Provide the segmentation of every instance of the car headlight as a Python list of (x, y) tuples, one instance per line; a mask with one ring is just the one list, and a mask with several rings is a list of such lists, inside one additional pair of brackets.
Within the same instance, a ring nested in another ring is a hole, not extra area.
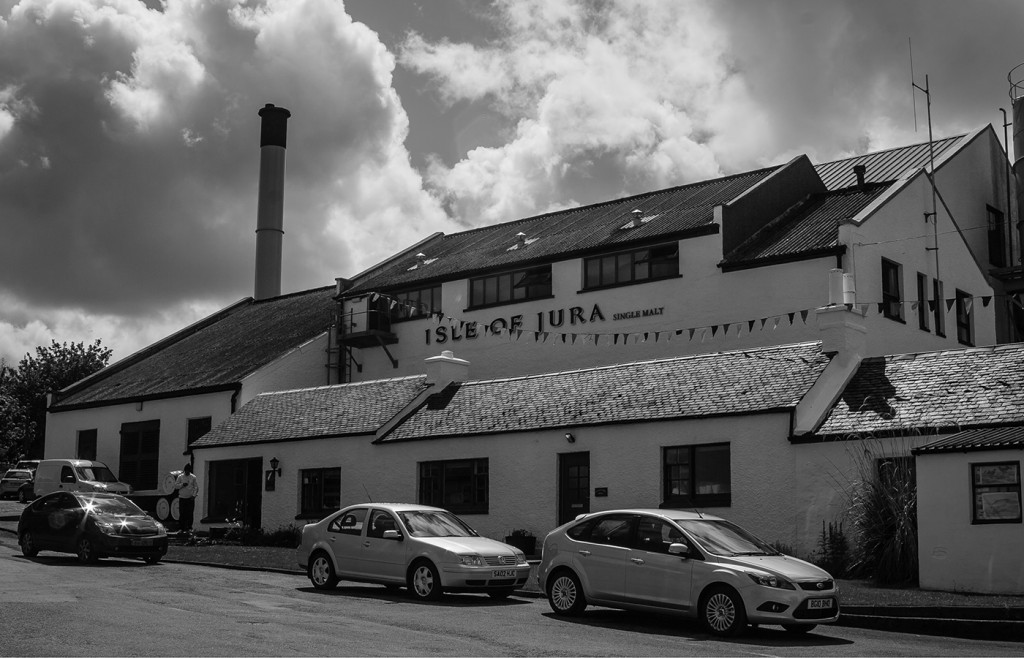
[(157, 535), (158, 537), (165, 536), (167, 535), (166, 528), (161, 524), (157, 523), (156, 525)]
[(470, 566), (479, 567), (486, 566), (483, 556), (471, 554), (472, 555), (458, 555), (459, 563), (466, 566)]
[(515, 555), (517, 560), (517, 564), (527, 564), (527, 560), (525, 555), (522, 551), (516, 550)]
[(792, 583), (784, 578), (769, 574), (763, 573), (748, 573), (748, 575), (756, 584), (767, 587), (792, 590), (796, 589)]
[(98, 529), (104, 534), (114, 536), (118, 535), (120, 524), (103, 521), (96, 521), (95, 524)]

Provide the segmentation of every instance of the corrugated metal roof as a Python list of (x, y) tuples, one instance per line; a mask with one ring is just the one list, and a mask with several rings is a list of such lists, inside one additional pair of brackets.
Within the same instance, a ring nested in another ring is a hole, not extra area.
[(237, 384), (246, 376), (292, 349), (327, 331), (336, 312), (335, 289), (331, 286), (260, 301), (246, 300), (202, 321), (190, 329), (151, 346), (139, 354), (113, 364), (82, 383), (68, 388), (51, 410), (58, 411), (71, 408), (144, 398), (162, 397), (202, 390), (222, 388)]
[(841, 222), (855, 216), (889, 187), (884, 184), (873, 184), (862, 189), (856, 187), (838, 191), (811, 195), (747, 239), (724, 259), (723, 265), (746, 263), (767, 259), (775, 259), (819, 251), (838, 246), (838, 227)]
[[(816, 165), (815, 169), (829, 190), (835, 190), (855, 186), (857, 182), (854, 165), (862, 164), (866, 166), (865, 181), (870, 183), (883, 182), (891, 182), (899, 179), (909, 170), (921, 168), (929, 164), (930, 156), (928, 143), (895, 148)], [(934, 156), (937, 162), (941, 155), (958, 144), (966, 135), (960, 135), (934, 141)]]
[(912, 450), (913, 454), (923, 454), (949, 452), (963, 452), (998, 449), (1024, 449), (1024, 424), (1008, 427), (988, 428), (971, 430), (960, 432)]
[[(433, 262), (411, 269), (417, 263), (414, 256), (399, 260), (357, 281), (348, 293), (381, 290), (431, 280), (449, 280), (477, 272), (507, 268), (534, 261), (545, 262), (592, 250), (624, 248), (634, 244), (649, 244), (663, 237), (677, 235), (712, 227), (714, 207), (732, 200), (774, 171), (770, 168), (582, 207), (574, 208), (520, 220), (438, 237), (420, 246), (420, 251)], [(635, 228), (623, 230), (623, 226), (634, 219), (634, 210), (640, 210), (641, 223)], [(513, 249), (519, 232), (524, 233), (529, 244)]]

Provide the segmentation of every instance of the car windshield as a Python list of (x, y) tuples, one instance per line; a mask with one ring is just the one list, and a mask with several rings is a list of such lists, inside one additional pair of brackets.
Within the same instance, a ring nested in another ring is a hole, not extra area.
[(141, 509), (129, 500), (121, 498), (117, 498), (96, 497), (94, 498), (85, 498), (84, 505), (86, 509), (100, 515), (121, 516), (141, 516), (145, 514)]
[(676, 521), (701, 547), (711, 553), (724, 556), (759, 555), (776, 555), (780, 554), (776, 549), (736, 525), (724, 520), (682, 520)]
[(474, 537), (478, 535), (475, 531), (454, 515), (445, 511), (420, 510), (399, 512), (399, 516), (411, 535), (415, 537)]
[(4, 477), (4, 479), (32, 479), (32, 474), (28, 471), (17, 471), (13, 470), (7, 472)]
[(87, 467), (75, 467), (80, 480), (110, 483), (115, 483), (119, 481), (114, 474), (106, 466), (91, 466)]

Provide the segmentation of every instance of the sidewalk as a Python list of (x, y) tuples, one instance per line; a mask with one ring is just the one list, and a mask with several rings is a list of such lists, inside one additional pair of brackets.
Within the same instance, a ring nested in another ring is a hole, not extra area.
[[(860, 581), (840, 581), (842, 609), (838, 625), (898, 632), (987, 640), (1024, 641), (1024, 596), (993, 596), (924, 591), (917, 589), (895, 590), (874, 587)], [(164, 561), (235, 569), (272, 571), (306, 577), (294, 560), (294, 549), (285, 548), (242, 546), (224, 544), (192, 546), (183, 543), (174, 538)], [(0, 505), (0, 532), (12, 536), (16, 534), (17, 516), (4, 500)], [(537, 561), (530, 560), (533, 567), (528, 584), (516, 594), (527, 597), (544, 598), (532, 577), (536, 572)]]

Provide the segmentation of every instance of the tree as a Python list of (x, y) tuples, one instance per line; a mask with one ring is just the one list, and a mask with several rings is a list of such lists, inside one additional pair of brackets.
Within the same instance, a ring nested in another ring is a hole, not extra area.
[(83, 343), (59, 343), (54, 339), (48, 347), (37, 347), (35, 356), (27, 353), (15, 370), (4, 365), (0, 369), (0, 461), (16, 459), (26, 456), (42, 457), (45, 432), (46, 402), (47, 393), (62, 389), (104, 368), (111, 358), (112, 350), (102, 346), (98, 339), (88, 347)]

